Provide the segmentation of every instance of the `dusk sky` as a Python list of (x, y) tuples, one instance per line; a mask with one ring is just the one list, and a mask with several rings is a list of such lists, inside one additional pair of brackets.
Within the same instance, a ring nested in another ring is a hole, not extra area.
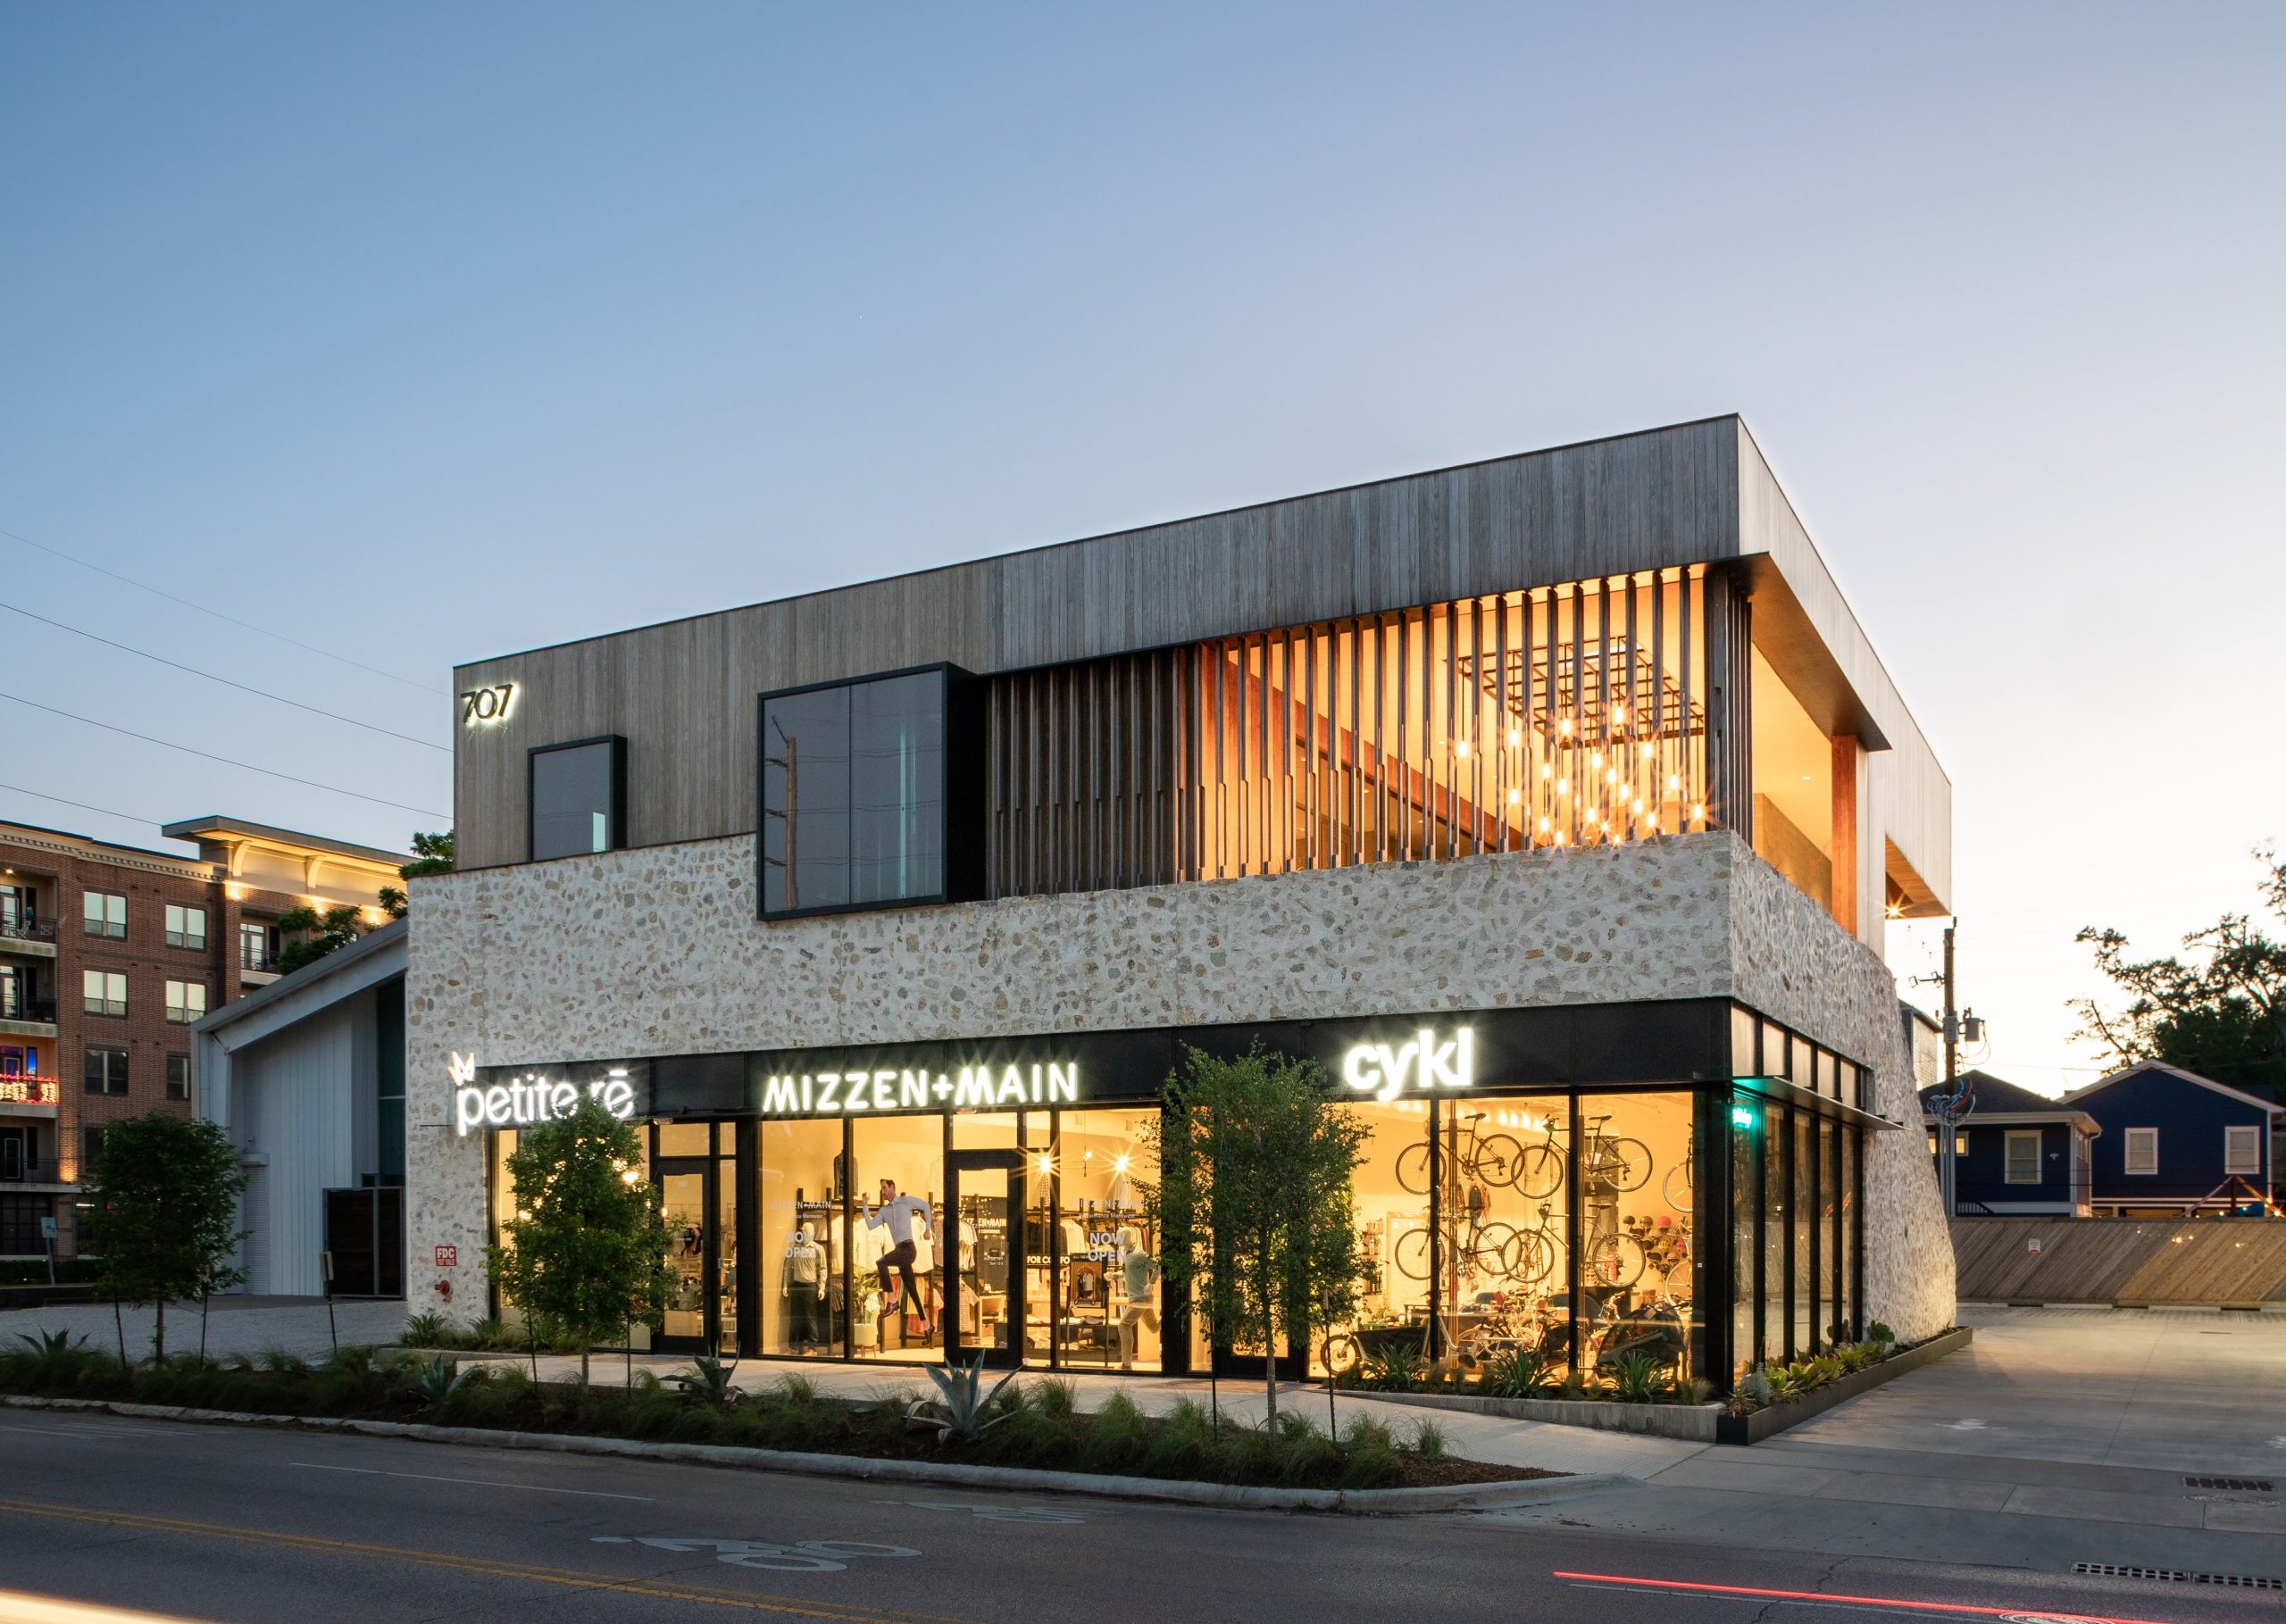
[[(2255, 897), (2253, 846), (2286, 833), (2277, 667), (2285, 595), (2286, 7), (1346, 7), (803, 9), (749, 5), (8, 6), (0, 36), (0, 817), (156, 845), (155, 822), (215, 812), (395, 847), (449, 820), (454, 662), (1014, 548), (1729, 411), (1743, 413), (1954, 780), (1964, 998), (1993, 1021), (1988, 1069), (2047, 1092), (2095, 1077), (2065, 1001), (2098, 989), (2075, 929), (2117, 923), (2148, 950)], [(371, 724), (370, 731), (154, 663), (29, 613)], [(323, 789), (123, 737), (54, 711), (206, 749)], [(1931, 968), (1926, 927), (1895, 934), (1901, 976)]]

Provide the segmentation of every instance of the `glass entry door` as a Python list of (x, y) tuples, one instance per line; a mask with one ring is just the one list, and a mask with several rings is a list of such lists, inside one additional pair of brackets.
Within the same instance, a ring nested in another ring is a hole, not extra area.
[(1014, 1150), (954, 1151), (948, 1158), (945, 1245), (947, 1313), (945, 1345), (947, 1362), (967, 1363), (980, 1355), (989, 1368), (1014, 1368), (1019, 1362), (1024, 1328), (1023, 1156)]
[[(671, 1287), (657, 1346), (663, 1351), (696, 1353), (720, 1350), (724, 1328), (724, 1293), (715, 1286), (725, 1278), (724, 1203), (718, 1162), (711, 1158), (663, 1158), (655, 1164), (655, 1187), (670, 1229), (666, 1255)], [(735, 1303), (730, 1322), (735, 1340)]]

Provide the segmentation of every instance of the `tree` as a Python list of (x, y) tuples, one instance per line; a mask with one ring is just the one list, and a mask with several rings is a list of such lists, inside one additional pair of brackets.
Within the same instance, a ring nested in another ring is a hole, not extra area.
[(521, 1311), (529, 1325), (567, 1335), (580, 1344), (582, 1383), (589, 1371), (588, 1349), (595, 1344), (626, 1333), (631, 1322), (659, 1323), (668, 1300), (670, 1277), (665, 1260), (671, 1230), (641, 1170), (642, 1146), (636, 1129), (587, 1097), (569, 1114), (526, 1129), (505, 1164), (514, 1194), (515, 1217), (501, 1225), (502, 1243), (488, 1248), (488, 1264), (504, 1301)]
[[(2224, 914), (2215, 925), (2185, 935), (2182, 945), (2194, 956), (2130, 960), (2128, 938), (2117, 929), (2085, 928), (2075, 939), (2092, 945), (2097, 968), (2130, 997), (2124, 1007), (2108, 1012), (2093, 998), (2072, 1002), (2082, 1020), (2082, 1037), (2098, 1045), (2118, 1067), (2157, 1060), (2286, 1104), (2286, 939), (2272, 936), (2245, 914)], [(2286, 863), (2271, 849), (2258, 848), (2253, 855), (2269, 870), (2258, 888), (2269, 912), (2286, 923)]]
[(321, 912), (313, 907), (304, 906), (283, 912), (276, 921), (279, 930), (292, 937), (280, 951), (276, 966), (281, 974), (288, 974), (354, 942), (371, 928), (356, 906), (336, 906)]
[(1167, 1110), (1150, 1137), (1159, 1175), (1143, 1192), (1161, 1242), (1160, 1268), (1172, 1295), (1189, 1297), (1206, 1320), (1211, 1347), (1222, 1348), (1241, 1335), (1264, 1348), (1267, 1414), (1277, 1416), (1275, 1353), (1281, 1338), (1307, 1344), (1310, 1325), (1345, 1319), (1353, 1312), (1364, 1273), (1352, 1218), (1350, 1188), (1370, 1131), (1353, 1113), (1331, 1099), (1317, 1064), (1263, 1050), (1259, 1044), (1240, 1058), (1222, 1061), (1194, 1049), (1164, 1089)]
[[(455, 831), (448, 830), (439, 833), (414, 832), (411, 837), (415, 860), (399, 868), (400, 877), (408, 879), (455, 870)], [(408, 904), (406, 891), (396, 887), (383, 887), (379, 893), (380, 903), (392, 920), (405, 917)]]
[(98, 1288), (116, 1301), (156, 1304), (154, 1358), (164, 1359), (165, 1304), (241, 1283), (246, 1275), (229, 1261), (247, 1232), (236, 1227), (238, 1202), (247, 1183), (236, 1150), (218, 1125), (157, 1112), (108, 1126), (85, 1177), (97, 1216)]

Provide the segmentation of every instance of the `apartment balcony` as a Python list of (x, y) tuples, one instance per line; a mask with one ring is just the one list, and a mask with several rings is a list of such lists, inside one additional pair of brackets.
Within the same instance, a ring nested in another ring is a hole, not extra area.
[(0, 954), (53, 960), (56, 955), (56, 924), (53, 919), (0, 919)]
[(55, 1120), (60, 1108), (60, 1079), (53, 1073), (0, 1073), (0, 1119)]
[(0, 1009), (0, 1036), (53, 1039), (58, 1036), (55, 1004), (51, 1001), (20, 1000)]

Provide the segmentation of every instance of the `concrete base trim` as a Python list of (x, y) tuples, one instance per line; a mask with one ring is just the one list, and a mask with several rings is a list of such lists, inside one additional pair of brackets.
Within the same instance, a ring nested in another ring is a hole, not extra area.
[(1643, 1404), (1588, 1400), (1531, 1400), (1447, 1395), (1357, 1391), (1357, 1395), (1381, 1403), (1449, 1410), (1509, 1419), (1625, 1432), (1704, 1443), (1715, 1442), (1719, 1404)]
[(674, 1444), (333, 1418), (296, 1418), (96, 1400), (53, 1399), (0, 1395), (0, 1407), (102, 1412), (123, 1416), (193, 1422), (319, 1429), (448, 1445), (643, 1459), (867, 1480), (923, 1483), (1003, 1490), (1031, 1490), (1256, 1510), (1312, 1511), (1369, 1516), (1483, 1510), (1547, 1502), (1626, 1485), (1633, 1480), (1618, 1474), (1585, 1474), (1448, 1487), (1369, 1490), (1259, 1487), (1026, 1469), (878, 1459), (723, 1445)]
[(1723, 1413), (1717, 1419), (1715, 1440), (1719, 1444), (1750, 1445), (1791, 1428), (1888, 1381), (1968, 1345), (1974, 1337), (1973, 1328), (1957, 1328), (1795, 1399), (1786, 1400), (1743, 1416)]

